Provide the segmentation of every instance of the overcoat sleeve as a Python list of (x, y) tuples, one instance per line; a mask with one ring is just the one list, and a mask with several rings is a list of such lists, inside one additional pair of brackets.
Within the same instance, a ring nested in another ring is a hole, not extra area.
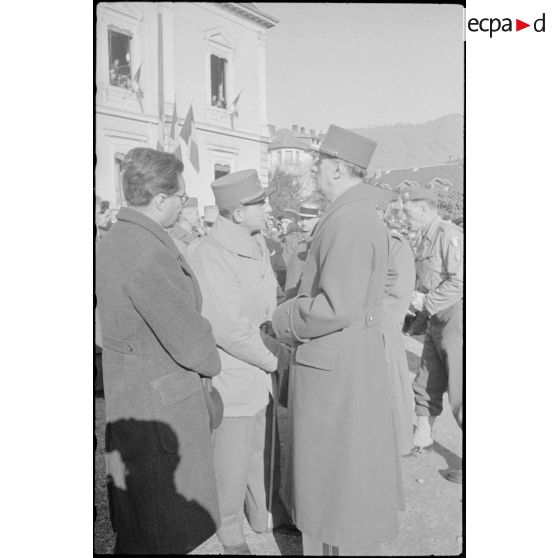
[(315, 296), (300, 296), (284, 303), (277, 308), (273, 317), (274, 330), (279, 339), (289, 341), (296, 339), (309, 339), (329, 334), (347, 327), (359, 319), (364, 317), (368, 286), (371, 272), (374, 268), (374, 242), (387, 242), (387, 231), (375, 226), (372, 236), (369, 229), (363, 227), (363, 219), (347, 219), (341, 212), (334, 222), (328, 223), (328, 228), (322, 231), (322, 236), (316, 246), (317, 250), (315, 255), (318, 259), (319, 279)]
[(205, 376), (216, 376), (220, 371), (220, 360), (209, 321), (203, 317), (197, 309), (193, 287), (189, 288), (187, 277), (175, 259), (162, 252), (142, 259), (132, 271), (130, 279), (127, 285), (128, 295), (134, 307), (151, 329), (158, 340), (170, 355), (179, 365)]
[(463, 234), (455, 226), (455, 229), (445, 230), (440, 242), (441, 257), (444, 274), (440, 283), (436, 288), (429, 291), (425, 298), (425, 307), (432, 315), (451, 307), (461, 299), (463, 295)]
[(269, 372), (275, 371), (277, 367), (277, 359), (265, 346), (261, 338), (259, 327), (251, 323), (242, 310), (242, 293), (238, 285), (238, 280), (233, 270), (223, 257), (222, 252), (208, 243), (203, 243), (196, 251), (192, 259), (191, 264), (198, 278), (203, 298), (202, 313), (210, 320), (218, 346), (226, 352), (238, 359)]

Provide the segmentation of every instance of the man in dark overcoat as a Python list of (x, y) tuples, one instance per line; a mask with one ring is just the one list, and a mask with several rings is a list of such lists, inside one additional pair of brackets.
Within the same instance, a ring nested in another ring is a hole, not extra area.
[(398, 530), (397, 512), (402, 503), (398, 450), (396, 446), (388, 375), (382, 338), (382, 301), (388, 262), (388, 231), (377, 214), (370, 186), (362, 182), (376, 146), (373, 141), (333, 125), (324, 139), (314, 168), (319, 189), (331, 203), (316, 226), (297, 297), (280, 305), (273, 315), (273, 326), (278, 339), (295, 343), (289, 388), (289, 465), (285, 498), (294, 521), (303, 534), (303, 547), (305, 555), (374, 555), (377, 543), (396, 537)]
[(195, 277), (165, 230), (175, 222), (186, 197), (182, 163), (172, 155), (146, 148), (134, 148), (125, 156), (122, 175), (123, 191), (129, 206), (120, 209), (117, 221), (98, 246), (96, 289), (102, 332), (104, 385), (107, 426), (106, 438), (108, 486), (113, 525), (117, 535), (115, 552), (130, 554), (186, 554), (213, 534), (218, 526), (218, 509), (210, 437), (210, 422), (201, 378), (216, 376), (220, 370), (220, 360), (209, 322), (201, 316), (201, 294)]

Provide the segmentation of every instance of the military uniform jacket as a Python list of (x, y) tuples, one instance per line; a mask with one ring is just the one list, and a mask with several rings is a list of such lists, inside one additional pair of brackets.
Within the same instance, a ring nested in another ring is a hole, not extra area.
[(397, 535), (397, 511), (400, 505), (400, 472), (393, 424), (389, 382), (382, 338), (382, 303), (388, 259), (388, 231), (378, 217), (369, 185), (361, 184), (351, 188), (329, 205), (315, 228), (298, 296), (280, 305), (273, 316), (273, 327), (279, 338), (285, 340), (303, 339), (294, 352), (289, 385), (289, 462), (285, 499), (294, 521), (303, 533), (331, 544), (356, 546), (390, 539)]
[[(121, 512), (121, 516), (148, 526), (154, 543), (143, 547), (157, 553), (185, 553), (203, 525), (184, 525), (184, 513), (174, 515), (170, 508), (170, 501), (195, 501), (202, 511), (213, 518), (212, 533), (219, 523), (208, 414), (203, 394), (200, 375), (213, 377), (221, 371), (219, 357), (209, 322), (201, 316), (201, 294), (193, 272), (184, 262), (168, 234), (150, 218), (129, 208), (121, 208), (117, 221), (97, 248), (96, 274), (96, 292), (102, 331), (102, 352), (107, 428), (107, 448), (117, 449), (122, 456), (132, 455), (128, 470), (142, 470), (137, 496), (130, 480), (123, 506), (131, 506)], [(146, 491), (159, 491), (165, 474), (161, 456), (174, 456), (176, 467), (171, 479), (174, 483), (173, 498), (160, 494), (147, 506), (138, 505)], [(109, 459), (107, 473), (118, 483), (123, 481), (125, 471)], [(116, 432), (130, 430), (125, 426), (134, 423), (138, 447), (132, 452), (130, 436), (119, 438)], [(176, 535), (174, 543), (169, 533)]]
[(287, 267), (285, 286), (285, 296), (287, 300), (297, 295), (302, 274), (310, 246), (311, 238), (308, 239), (300, 233), (294, 233), (293, 239), (289, 245), (288, 253), (289, 255), (286, 261)]
[(462, 300), (463, 290), (463, 232), (458, 226), (451, 222), (444, 221), (438, 215), (422, 235), (416, 253), (416, 260), (417, 278), (416, 289), (421, 292), (426, 293), (425, 302), (425, 308), (432, 316), (451, 308)]
[(300, 231), (295, 231), (286, 235), (282, 242), (283, 246), (283, 256), (287, 264), (290, 259), (294, 251), (300, 243), (305, 243), (306, 239), (305, 235)]

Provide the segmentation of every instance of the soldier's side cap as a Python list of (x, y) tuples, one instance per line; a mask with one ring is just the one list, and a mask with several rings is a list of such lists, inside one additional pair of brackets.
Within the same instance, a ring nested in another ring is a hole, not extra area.
[(216, 206), (205, 206), (204, 209), (204, 221), (208, 223), (214, 223), (219, 213), (218, 207)]
[(242, 205), (248, 205), (258, 203), (264, 200), (274, 189), (270, 188), (263, 189), (260, 182), (256, 169), (250, 169), (241, 171), (230, 173), (212, 182), (211, 185), (216, 201), (216, 205), (220, 208), (233, 208)]
[(318, 152), (333, 157), (338, 158), (349, 163), (367, 169), (369, 165), (378, 143), (371, 139), (360, 135), (332, 124), (329, 128), (319, 148)]
[(376, 204), (377, 209), (384, 211), (386, 211), (389, 204), (394, 201), (398, 200), (399, 198), (395, 192), (388, 188), (384, 188), (378, 185), (371, 186), (372, 194), (373, 199)]
[(198, 198), (194, 197), (188, 197), (188, 198), (184, 206), (185, 207), (194, 207), (198, 208), (199, 202), (198, 203)]
[(404, 181), (400, 186), (400, 196), (403, 203), (410, 201), (429, 200), (438, 201), (438, 190), (434, 188), (426, 188), (419, 186), (415, 181)]

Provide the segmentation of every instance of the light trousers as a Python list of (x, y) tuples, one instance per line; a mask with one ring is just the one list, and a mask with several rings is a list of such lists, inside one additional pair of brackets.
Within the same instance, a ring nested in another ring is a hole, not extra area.
[(235, 546), (245, 542), (243, 530), (244, 506), (250, 527), (258, 532), (267, 532), (269, 525), (280, 525), (286, 521), (287, 513), (278, 494), (280, 481), (279, 460), (279, 439), (276, 435), (275, 448), (272, 509), (273, 514), (271, 518), (268, 508), (269, 500), (269, 478), (270, 474), (272, 405), (270, 404), (255, 415), (248, 417), (224, 417), (222, 423), (213, 434), (214, 465), (216, 478), (221, 525), (217, 532), (219, 539), (224, 546)]

